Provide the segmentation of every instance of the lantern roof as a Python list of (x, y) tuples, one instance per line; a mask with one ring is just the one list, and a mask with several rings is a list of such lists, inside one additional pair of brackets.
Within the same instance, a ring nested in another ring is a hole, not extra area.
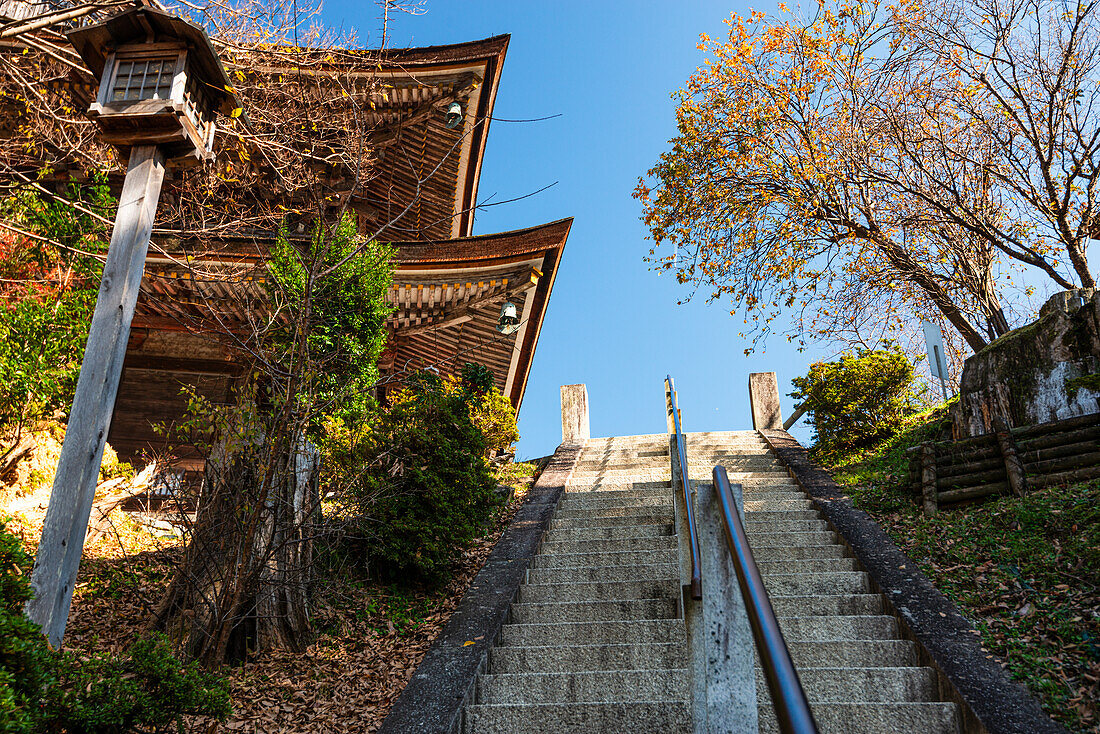
[(107, 57), (116, 47), (127, 44), (145, 42), (150, 44), (168, 41), (180, 41), (186, 43), (190, 49), (189, 63), (201, 77), (217, 107), (224, 114), (229, 114), (240, 105), (232, 90), (232, 85), (207, 34), (202, 28), (174, 15), (150, 7), (139, 7), (117, 14), (100, 23), (78, 28), (65, 35), (85, 63), (96, 76), (102, 76)]

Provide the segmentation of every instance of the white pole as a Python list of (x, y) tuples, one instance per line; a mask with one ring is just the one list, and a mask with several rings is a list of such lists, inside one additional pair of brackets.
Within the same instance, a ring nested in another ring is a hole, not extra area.
[(939, 345), (935, 345), (933, 348), (935, 358), (941, 384), (941, 389), (945, 404), (949, 400), (946, 386), (947, 378), (947, 374), (942, 361)]
[(34, 566), (31, 583), (35, 595), (26, 608), (27, 617), (40, 625), (54, 647), (61, 647), (101, 463), (121, 373), (153, 223), (164, 175), (164, 154), (155, 146), (134, 146), (131, 153), (71, 411)]

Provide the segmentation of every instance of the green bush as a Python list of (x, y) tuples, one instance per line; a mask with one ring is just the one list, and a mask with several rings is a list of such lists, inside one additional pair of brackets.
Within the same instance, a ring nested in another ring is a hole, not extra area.
[(347, 541), (354, 557), (361, 558), (372, 571), (385, 578), (404, 576), (432, 582), (442, 581), (465, 546), (478, 536), (500, 502), (486, 458), (486, 438), (471, 419), (470, 396), (453, 381), (444, 381), (433, 373), (421, 372), (408, 379), (408, 387), (397, 394), (366, 428), (356, 432), (340, 421), (330, 421), (323, 448), (330, 464), (338, 468), (329, 480), (338, 486), (338, 497), (347, 521)]
[(913, 411), (915, 403), (913, 366), (906, 355), (894, 343), (888, 343), (878, 350), (861, 349), (842, 356), (838, 361), (813, 363), (806, 376), (792, 379), (795, 390), (790, 396), (804, 403), (815, 431), (814, 452), (822, 458), (836, 457), (850, 451), (870, 446), (895, 434), (903, 426), (905, 416)]
[(512, 446), (519, 438), (515, 409), (508, 398), (495, 387), (492, 373), (487, 366), (475, 363), (466, 363), (459, 379), (444, 382), (443, 389), (455, 392), (461, 392), (467, 404), (471, 420), (485, 438), (487, 455), (493, 453), (501, 454), (508, 453)]
[(24, 550), (19, 538), (7, 531), (4, 524), (0, 522), (0, 731), (4, 734), (32, 734), (41, 730), (43, 698), (55, 678), (54, 658), (37, 626), (24, 617), (23, 607), (31, 597), (29, 578), (32, 562)]
[(394, 248), (372, 239), (365, 240), (358, 234), (353, 216), (345, 215), (332, 233), (318, 223), (307, 244), (290, 242), (285, 227), (281, 229), (267, 265), (270, 277), (267, 283), (269, 300), (279, 308), (265, 342), (273, 351), (271, 362), (279, 365), (275, 382), (285, 382), (283, 375), (298, 374), (299, 408), (308, 412), (313, 426), (321, 422), (320, 416), (331, 414), (351, 415), (366, 410), (378, 375), (377, 361), (386, 343), (386, 322), (393, 310), (386, 297), (392, 283)]
[(80, 662), (67, 654), (59, 676), (60, 690), (47, 725), (48, 730), (85, 734), (167, 729), (175, 724), (182, 729), (181, 717), (189, 713), (224, 719), (230, 711), (228, 686), (224, 680), (193, 663), (182, 663), (173, 653), (171, 642), (162, 634), (153, 634), (136, 642), (124, 656), (99, 655)]
[(229, 714), (229, 693), (226, 681), (192, 663), (184, 664), (174, 656), (168, 638), (158, 634), (137, 641), (125, 655), (99, 655), (86, 659), (50, 650), (38, 626), (23, 616), (23, 606), (31, 596), (29, 581), (31, 562), (19, 539), (0, 524), (0, 734), (36, 734), (40, 732), (76, 734), (112, 734), (131, 731), (159, 731), (179, 722), (181, 715), (198, 714), (223, 719)]

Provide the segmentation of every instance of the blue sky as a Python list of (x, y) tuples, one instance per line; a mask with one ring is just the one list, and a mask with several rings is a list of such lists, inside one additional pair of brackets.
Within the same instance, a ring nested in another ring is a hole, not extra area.
[[(750, 371), (777, 371), (782, 392), (788, 392), (790, 378), (804, 373), (814, 354), (795, 351), (776, 338), (764, 353), (747, 358), (728, 304), (675, 304), (686, 292), (668, 276), (657, 276), (642, 260), (649, 247), (637, 202), (631, 196), (637, 177), (650, 168), (676, 129), (671, 95), (703, 60), (696, 46), (700, 32), (722, 33), (724, 17), (749, 6), (724, 2), (557, 1), (428, 0), (423, 16), (399, 16), (391, 29), (390, 47), (455, 43), (506, 33), (512, 34), (495, 109), (496, 118), (525, 119), (560, 114), (561, 118), (529, 124), (492, 123), (480, 186), (480, 199), (510, 199), (558, 181), (554, 187), (529, 199), (479, 211), (474, 233), (513, 230), (573, 215), (575, 221), (558, 274), (521, 411), (518, 456), (527, 458), (550, 454), (560, 442), (559, 385), (577, 383), (587, 384), (594, 437), (664, 431), (663, 377), (670, 372), (676, 380), (686, 430), (727, 430), (752, 428), (747, 399), (747, 376)], [(379, 25), (375, 5), (344, 0), (324, 5), (327, 23), (355, 27), (363, 45), (377, 45)]]
[[(652, 166), (675, 132), (674, 103), (670, 98), (704, 59), (697, 47), (700, 32), (722, 39), (730, 12), (747, 14), (751, 7), (741, 1), (567, 0), (424, 0), (422, 16), (398, 15), (391, 25), (390, 48), (466, 42), (504, 33), (512, 34), (495, 109), (496, 118), (524, 119), (561, 115), (554, 119), (526, 125), (496, 121), (491, 126), (480, 185), (479, 200), (507, 200), (558, 182), (551, 189), (521, 201), (488, 208), (476, 214), (475, 234), (519, 229), (571, 216), (576, 219), (562, 261), (521, 410), (519, 456), (526, 459), (551, 453), (560, 441), (559, 385), (578, 382), (588, 385), (593, 436), (638, 434), (664, 431), (663, 378), (669, 372), (676, 378), (686, 431), (751, 429), (746, 380), (751, 371), (777, 371), (785, 412), (792, 408), (790, 379), (805, 373), (812, 360), (835, 357), (835, 350), (811, 349), (800, 353), (782, 338), (769, 340), (764, 351), (745, 357), (739, 318), (729, 315), (729, 303), (706, 304), (703, 300), (676, 306), (688, 291), (668, 276), (659, 276), (642, 261), (649, 248), (638, 204), (631, 196), (638, 177)], [(323, 16), (329, 24), (356, 29), (362, 46), (378, 47), (380, 22), (374, 2), (335, 0), (326, 3)], [(805, 444), (811, 432), (804, 424), (791, 431)], [(755, 7), (769, 14), (778, 11), (776, 2)], [(1094, 247), (1089, 260), (1098, 268), (1100, 248)], [(1036, 278), (1041, 293), (1053, 285)]]

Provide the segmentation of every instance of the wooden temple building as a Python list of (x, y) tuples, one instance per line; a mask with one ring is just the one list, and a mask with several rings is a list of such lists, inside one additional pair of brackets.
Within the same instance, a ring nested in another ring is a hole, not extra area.
[[(519, 409), (572, 219), (566, 219), (515, 231), (486, 235), (473, 235), (479, 176), (508, 39), (507, 35), (476, 42), (385, 52), (382, 68), (366, 63), (352, 74), (382, 75), (386, 89), (363, 114), (372, 116), (375, 169), (367, 186), (355, 187), (347, 202), (363, 233), (375, 233), (396, 247), (395, 279), (388, 295), (395, 310), (388, 324), (388, 342), (379, 365), (382, 377), (380, 393), (399, 384), (410, 371), (430, 367), (443, 374), (456, 372), (467, 362), (482, 362), (493, 371), (497, 386)], [(187, 403), (180, 390), (186, 385), (215, 402), (229, 402), (244, 367), (228, 339), (209, 336), (211, 331), (229, 335), (246, 324), (248, 304), (264, 296), (265, 258), (275, 240), (274, 231), (235, 232), (197, 246), (185, 235), (155, 237), (149, 252), (108, 441), (123, 459), (139, 460), (143, 452), (163, 450), (165, 438), (154, 430), (155, 424), (167, 424), (181, 416)], [(497, 327), (503, 303), (514, 304), (519, 324), (503, 333)], [(435, 172), (426, 186), (409, 173), (408, 160)], [(461, 105), (461, 121), (445, 118), (456, 100)], [(198, 468), (198, 455), (180, 457), (186, 468)]]

